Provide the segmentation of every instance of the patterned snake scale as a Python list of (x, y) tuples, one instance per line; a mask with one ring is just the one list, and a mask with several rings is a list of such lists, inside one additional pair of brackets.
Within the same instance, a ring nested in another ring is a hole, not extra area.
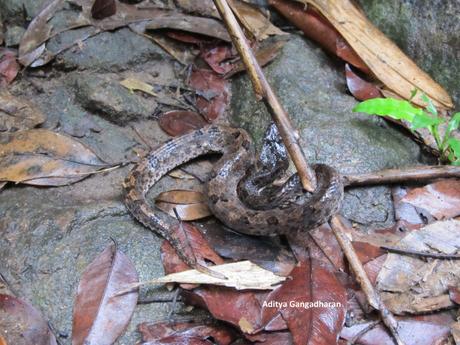
[[(153, 151), (136, 165), (125, 180), (124, 187), (125, 204), (134, 217), (147, 227), (158, 233), (170, 242), (180, 256), (188, 265), (195, 266), (183, 253), (183, 248), (171, 229), (179, 225), (179, 221), (170, 215), (150, 206), (146, 199), (147, 192), (166, 174), (180, 165), (200, 156), (210, 154), (221, 154), (221, 157), (214, 166), (206, 185), (206, 193), (208, 197), (208, 205), (215, 216), (230, 228), (244, 234), (263, 236), (272, 236), (310, 230), (328, 221), (330, 217), (339, 210), (343, 197), (343, 185), (340, 177), (335, 170), (325, 164), (317, 164), (313, 166), (318, 182), (317, 190), (312, 194), (303, 191), (296, 173), (280, 187), (263, 188), (260, 184), (272, 182), (282, 174), (288, 165), (287, 155), (273, 124), (267, 129), (266, 139), (258, 161), (256, 158), (252, 141), (245, 130), (223, 126), (211, 125), (206, 127), (170, 140)], [(281, 158), (272, 156), (281, 152)]]

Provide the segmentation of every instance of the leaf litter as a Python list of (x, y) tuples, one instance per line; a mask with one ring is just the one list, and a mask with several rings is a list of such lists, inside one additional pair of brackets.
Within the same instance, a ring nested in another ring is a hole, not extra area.
[[(225, 327), (188, 323), (178, 324), (162, 323), (141, 326), (144, 344), (184, 343), (211, 344), (211, 338), (217, 344), (331, 344), (352, 339), (357, 344), (389, 344), (393, 342), (382, 326), (377, 325), (360, 334), (369, 324), (369, 316), (362, 312), (365, 322), (343, 327), (347, 302), (346, 290), (356, 285), (350, 278), (346, 261), (329, 229), (322, 227), (312, 232), (314, 243), (310, 247), (310, 257), (303, 253), (298, 263), (289, 250), (277, 243), (229, 233), (221, 227), (216, 232), (208, 221), (192, 225), (184, 221), (174, 230), (189, 256), (219, 272), (228, 279), (221, 279), (187, 268), (166, 241), (162, 248), (162, 259), (167, 275), (155, 282), (180, 282), (185, 302), (207, 309), (215, 318), (226, 322)], [(62, 1), (51, 1), (31, 23), (19, 47), (19, 61), (26, 66), (38, 66), (49, 62), (57, 53), (47, 51), (46, 41), (63, 31), (84, 26), (92, 26), (93, 30), (84, 39), (103, 31), (128, 26), (136, 32), (150, 37), (185, 66), (201, 58), (212, 70), (201, 64), (190, 69), (189, 86), (195, 93), (196, 112), (175, 110), (164, 113), (159, 122), (164, 131), (172, 136), (178, 136), (224, 117), (230, 98), (230, 77), (245, 69), (229, 43), (229, 37), (211, 2), (176, 1), (177, 5), (194, 16), (163, 9), (127, 5), (122, 1), (71, 1), (81, 6), (82, 11), (77, 21), (57, 33), (49, 21), (62, 5)], [(456, 220), (447, 220), (459, 215), (456, 182), (441, 180), (425, 186), (393, 188), (398, 222), (393, 229), (378, 234), (360, 235), (353, 245), (372, 282), (377, 284), (396, 313), (434, 312), (433, 317), (400, 319), (401, 333), (407, 344), (435, 344), (452, 333), (456, 340), (459, 327), (452, 318), (444, 318), (446, 326), (435, 319), (441, 309), (454, 307), (458, 301), (458, 286), (454, 261), (427, 259), (397, 254), (385, 254), (377, 243), (386, 241), (403, 248), (422, 252), (457, 253)], [(7, 105), (0, 109), (1, 130), (12, 133), (1, 133), (0, 167), (0, 180), (10, 181), (44, 185), (62, 185), (76, 182), (89, 174), (109, 166), (92, 151), (78, 141), (44, 129), (32, 129), (45, 121), (46, 117), (25, 101), (4, 95)], [(130, 260), (112, 245), (90, 264), (82, 276), (75, 306), (73, 339), (75, 344), (91, 341), (113, 343), (129, 322), (137, 299), (137, 292), (110, 298), (110, 294), (124, 289), (137, 281), (137, 274)], [(347, 35), (336, 21), (336, 7), (330, 13), (317, 3), (318, 10), (288, 1), (270, 0), (271, 4), (311, 38), (361, 71), (368, 72), (374, 57), (362, 53), (362, 46), (347, 43)], [(259, 8), (245, 2), (232, 0), (230, 4), (252, 39), (251, 43), (261, 64), (266, 64), (276, 57), (285, 42), (275, 40), (273, 44), (267, 37), (284, 35)], [(156, 206), (183, 220), (196, 220), (210, 216), (203, 194), (188, 190), (173, 190), (159, 194)], [(346, 65), (346, 79), (350, 92), (358, 98), (373, 98), (381, 91)], [(313, 309), (263, 306), (265, 302), (274, 300), (288, 302), (340, 301), (341, 307)], [(131, 91), (140, 91), (149, 96), (163, 98), (152, 84), (135, 78), (126, 78), (120, 83)], [(9, 52), (8, 61), (0, 69), (6, 83), (13, 81), (18, 68)], [(391, 70), (388, 78), (381, 78), (385, 85), (404, 97), (408, 85), (394, 86), (397, 79)], [(449, 107), (448, 99), (424, 78), (426, 88), (438, 95), (438, 105)], [(401, 240), (402, 236), (393, 234), (402, 226), (408, 234)], [(409, 272), (404, 279), (397, 275), (403, 265)], [(347, 15), (361, 18), (351, 11)], [(408, 71), (420, 75), (418, 69)], [(50, 139), (55, 145), (44, 144)]]

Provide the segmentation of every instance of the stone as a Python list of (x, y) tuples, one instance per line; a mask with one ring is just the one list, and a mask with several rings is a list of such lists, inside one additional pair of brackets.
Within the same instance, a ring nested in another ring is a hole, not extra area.
[(91, 27), (67, 31), (49, 40), (47, 47), (51, 52), (59, 52), (63, 49), (70, 46), (77, 41), (81, 43), (72, 46), (71, 48), (65, 50), (57, 56), (57, 60), (56, 67), (66, 70), (76, 69), (83, 70), (93, 70), (108, 72), (123, 71), (152, 60), (168, 59), (170, 57), (161, 48), (148, 39), (133, 32), (128, 28), (124, 28), (111, 32), (103, 32), (84, 40), (93, 29)]
[(24, 25), (26, 22), (26, 20), (30, 21), (39, 13), (48, 0), (0, 0), (0, 19), (1, 19), (9, 24)]
[(82, 75), (78, 74), (74, 79), (73, 87), (75, 88), (76, 98), (82, 107), (93, 113), (101, 115), (110, 121), (119, 125), (123, 125), (132, 120), (144, 119), (150, 117), (155, 111), (157, 104), (155, 100), (151, 97), (144, 97), (138, 93), (131, 92), (120, 84), (119, 81), (107, 75), (84, 74)]
[(359, 1), (370, 20), (383, 32), (390, 38), (395, 41), (398, 46), (435, 80), (441, 84), (451, 95), (458, 108), (460, 104), (460, 62), (460, 2), (456, 0), (390, 0), (386, 1), (370, 0), (359, 0)]
[(22, 37), (25, 32), (24, 28), (20, 26), (9, 26), (7, 29), (5, 36), (5, 42), (6, 46), (10, 47), (14, 46), (18, 46)]
[[(342, 64), (338, 65), (317, 46), (298, 35), (292, 35), (279, 57), (264, 69), (268, 80), (274, 89), (301, 136), (301, 144), (310, 163), (321, 162), (331, 165), (343, 173), (361, 173), (418, 164), (425, 161), (420, 148), (407, 134), (379, 118), (351, 112), (357, 102), (353, 97), (347, 94)], [(377, 187), (356, 189), (347, 193), (342, 211), (344, 215), (356, 223), (376, 227), (388, 226), (393, 220), (393, 210), (389, 188)], [(233, 82), (232, 112), (231, 120), (235, 125), (243, 127), (249, 131), (255, 140), (259, 144), (270, 117), (264, 105), (256, 101), (248, 76), (241, 76)]]

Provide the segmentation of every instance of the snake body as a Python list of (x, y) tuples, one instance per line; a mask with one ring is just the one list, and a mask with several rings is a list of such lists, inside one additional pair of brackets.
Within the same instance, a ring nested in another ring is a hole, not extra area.
[[(328, 221), (330, 217), (338, 211), (343, 197), (343, 185), (337, 172), (327, 165), (319, 164), (313, 166), (318, 182), (317, 190), (312, 194), (302, 190), (298, 177), (294, 175), (281, 186), (264, 187), (260, 185), (272, 181), (281, 175), (287, 167), (287, 158), (284, 147), (276, 133), (269, 131), (259, 160), (256, 160), (254, 147), (248, 133), (241, 129), (222, 126), (211, 125), (168, 141), (153, 151), (136, 165), (125, 180), (124, 187), (125, 204), (133, 216), (148, 228), (157, 232), (171, 243), (183, 260), (190, 264), (189, 260), (181, 254), (183, 250), (179, 241), (170, 229), (179, 225), (179, 221), (167, 214), (150, 206), (146, 199), (147, 192), (167, 173), (180, 165), (200, 156), (210, 154), (221, 154), (221, 157), (214, 166), (206, 186), (209, 207), (215, 216), (231, 229), (250, 235), (271, 236), (309, 230)], [(281, 157), (272, 156), (281, 152)]]

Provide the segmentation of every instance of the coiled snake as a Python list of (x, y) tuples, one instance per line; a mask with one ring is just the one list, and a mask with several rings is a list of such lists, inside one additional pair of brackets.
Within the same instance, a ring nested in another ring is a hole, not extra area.
[(318, 182), (317, 190), (312, 194), (303, 191), (297, 175), (293, 175), (280, 187), (271, 183), (283, 174), (288, 165), (287, 154), (274, 125), (269, 126), (259, 160), (256, 160), (253, 144), (247, 132), (241, 129), (222, 126), (211, 125), (206, 127), (173, 139), (153, 151), (136, 165), (125, 180), (124, 186), (125, 204), (134, 217), (150, 229), (157, 232), (170, 242), (184, 261), (193, 266), (189, 259), (182, 253), (181, 245), (170, 229), (179, 224), (178, 220), (165, 213), (150, 206), (145, 197), (150, 188), (171, 170), (199, 156), (214, 153), (223, 155), (214, 166), (206, 186), (209, 207), (215, 216), (227, 226), (239, 232), (250, 235), (271, 236), (309, 230), (328, 221), (330, 217), (338, 211), (343, 197), (343, 185), (337, 172), (327, 165), (317, 164), (313, 166)]

